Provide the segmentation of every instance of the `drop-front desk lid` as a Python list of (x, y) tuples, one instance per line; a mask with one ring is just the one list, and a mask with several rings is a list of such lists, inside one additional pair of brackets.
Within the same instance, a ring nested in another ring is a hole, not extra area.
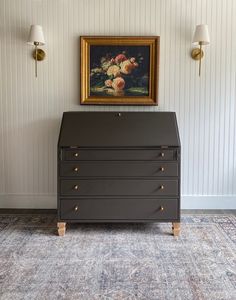
[(61, 147), (134, 147), (156, 147), (163, 146), (176, 147), (180, 146), (180, 142), (177, 124), (176, 120), (176, 116), (174, 112), (64, 112), (63, 116), (58, 144)]

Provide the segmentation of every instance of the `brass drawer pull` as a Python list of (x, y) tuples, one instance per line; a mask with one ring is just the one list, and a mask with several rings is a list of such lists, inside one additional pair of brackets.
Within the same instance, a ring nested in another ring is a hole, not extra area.
[(76, 184), (74, 187), (74, 190), (78, 190), (79, 188), (78, 184), (77, 186)]
[(166, 171), (165, 170), (164, 167), (161, 167), (160, 170), (162, 172)]
[(160, 206), (160, 211), (164, 211), (164, 207), (162, 206)]
[(77, 153), (74, 153), (74, 156), (77, 157), (79, 156), (79, 153), (75, 152)]
[(164, 157), (165, 155), (165, 153), (163, 152), (161, 152), (161, 157)]
[(162, 190), (164, 190), (164, 185), (161, 185), (160, 188)]
[(73, 172), (78, 172), (79, 170), (78, 166), (77, 168), (76, 166), (73, 170), (75, 171)]
[(74, 211), (78, 211), (78, 206), (75, 206), (74, 209)]

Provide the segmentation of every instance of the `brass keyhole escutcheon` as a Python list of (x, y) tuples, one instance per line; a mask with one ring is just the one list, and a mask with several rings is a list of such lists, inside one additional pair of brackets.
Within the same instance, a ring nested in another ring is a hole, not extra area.
[(75, 153), (74, 156), (77, 157), (79, 156), (79, 153)]
[(77, 168), (76, 166), (73, 170), (75, 171), (73, 172), (78, 172), (79, 170), (78, 166)]
[(74, 209), (74, 211), (78, 211), (78, 206), (75, 206)]
[(74, 187), (74, 190), (78, 190), (79, 188), (78, 184), (77, 186), (76, 184)]

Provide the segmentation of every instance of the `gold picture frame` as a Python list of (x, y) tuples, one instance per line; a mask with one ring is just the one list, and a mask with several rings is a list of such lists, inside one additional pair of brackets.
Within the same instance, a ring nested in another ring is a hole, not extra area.
[(158, 105), (158, 90), (159, 68), (160, 36), (154, 36), (143, 37), (129, 36), (119, 37), (111, 36), (80, 36), (81, 63), (80, 70), (80, 93), (81, 95), (80, 104), (107, 105)]

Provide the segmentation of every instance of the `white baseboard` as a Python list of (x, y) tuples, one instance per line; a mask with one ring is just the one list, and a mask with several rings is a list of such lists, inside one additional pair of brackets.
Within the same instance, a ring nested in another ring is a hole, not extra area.
[(0, 208), (4, 208), (29, 209), (55, 209), (57, 206), (57, 200), (56, 195), (52, 194), (0, 194)]
[[(41, 194), (37, 195), (33, 194), (0, 194), (0, 208), (4, 208), (39, 209), (55, 209), (57, 206), (56, 194)], [(210, 196), (202, 195), (197, 196), (193, 195), (183, 195), (181, 198), (181, 208), (184, 209), (236, 209), (236, 195), (228, 195), (230, 196), (222, 195), (208, 195)]]
[(184, 209), (236, 209), (236, 195), (182, 195), (181, 200), (181, 208)]

